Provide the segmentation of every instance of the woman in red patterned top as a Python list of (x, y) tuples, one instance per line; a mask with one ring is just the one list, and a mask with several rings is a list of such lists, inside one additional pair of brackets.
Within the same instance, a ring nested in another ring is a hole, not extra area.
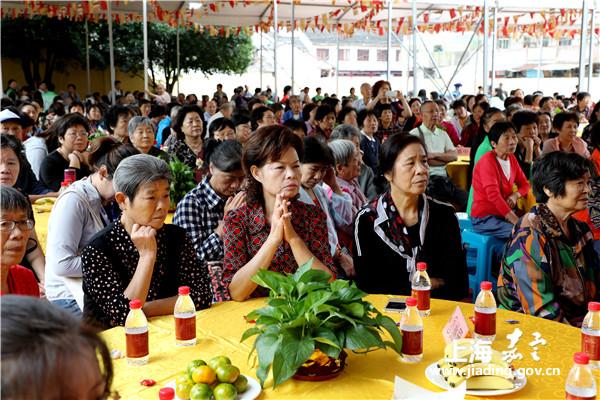
[(34, 228), (34, 221), (28, 217), (28, 202), (24, 195), (15, 189), (7, 185), (0, 185), (0, 217), (1, 277), (0, 286), (1, 294), (9, 294), (28, 295), (38, 297), (40, 296), (38, 284), (32, 271), (19, 265), (25, 254), (29, 233)]
[(328, 245), (328, 236), (325, 213), (318, 207), (297, 201), (301, 179), (300, 160), (303, 154), (303, 141), (284, 126), (274, 125), (259, 129), (251, 135), (244, 149), (242, 163), (247, 176), (247, 201), (245, 205), (228, 213), (224, 220), (224, 263), (223, 280), (233, 300), (242, 301), (250, 297), (258, 297), (268, 295), (267, 291), (258, 287), (251, 279), (260, 269), (268, 269), (279, 272), (293, 273), (298, 267), (312, 259), (314, 268), (324, 270), (335, 276), (333, 263)]

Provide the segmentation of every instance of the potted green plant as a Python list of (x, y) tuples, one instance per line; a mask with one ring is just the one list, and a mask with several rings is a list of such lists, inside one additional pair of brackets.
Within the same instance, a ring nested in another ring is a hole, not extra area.
[(170, 206), (171, 210), (175, 210), (179, 201), (190, 191), (196, 186), (194, 171), (187, 165), (175, 157), (169, 162), (172, 178), (170, 185)]
[[(395, 322), (390, 318), (381, 314), (373, 305), (363, 299), (367, 294), (356, 287), (354, 283), (344, 280), (334, 280), (330, 282), (330, 275), (324, 271), (311, 268), (312, 260), (302, 266), (293, 274), (283, 274), (262, 269), (251, 279), (259, 285), (271, 290), (266, 306), (253, 311), (246, 316), (247, 320), (255, 320), (256, 326), (245, 330), (241, 341), (258, 334), (251, 351), (256, 350), (258, 357), (258, 366), (257, 375), (263, 387), (270, 370), (272, 370), (274, 387), (288, 380), (309, 363), (318, 359), (321, 352), (330, 358), (336, 360), (340, 357), (343, 369), (344, 348), (359, 353), (389, 347), (401, 354), (402, 336)], [(385, 329), (391, 337), (392, 341), (382, 339), (381, 334)]]

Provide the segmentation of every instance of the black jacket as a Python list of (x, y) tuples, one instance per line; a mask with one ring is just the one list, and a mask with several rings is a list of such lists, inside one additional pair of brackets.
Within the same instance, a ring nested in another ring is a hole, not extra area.
[[(356, 282), (359, 288), (369, 293), (411, 295), (411, 287), (407, 270), (407, 261), (387, 238), (386, 232), (389, 228), (384, 208), (380, 197), (360, 211), (355, 220), (353, 255), (356, 274)], [(423, 242), (416, 256), (415, 262), (427, 262), (429, 278), (439, 278), (444, 280), (443, 286), (431, 292), (431, 297), (452, 300), (459, 300), (468, 296), (468, 279), (465, 254), (461, 242), (461, 236), (457, 219), (454, 214), (454, 209), (448, 204), (424, 196), (420, 203), (419, 224), (426, 224)]]

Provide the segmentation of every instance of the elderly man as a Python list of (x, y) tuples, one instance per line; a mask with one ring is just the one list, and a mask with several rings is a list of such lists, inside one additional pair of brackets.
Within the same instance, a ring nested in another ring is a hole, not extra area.
[(356, 110), (358, 112), (366, 108), (366, 105), (370, 103), (371, 97), (371, 93), (372, 89), (370, 84), (365, 82), (366, 83), (361, 84), (360, 89), (360, 90), (362, 97), (353, 102), (353, 106)]
[(410, 131), (410, 134), (420, 137), (424, 144), (427, 150), (430, 175), (429, 185), (427, 191), (430, 196), (440, 200), (452, 203), (459, 212), (465, 209), (467, 197), (465, 192), (455, 187), (448, 176), (445, 167), (448, 163), (457, 160), (457, 152), (451, 140), (446, 132), (438, 127), (440, 120), (440, 113), (437, 104), (432, 101), (425, 101), (420, 108), (423, 121), (420, 126)]
[(152, 92), (147, 91), (148, 95), (153, 99), (154, 99), (157, 104), (165, 106), (171, 102), (171, 96), (166, 90), (165, 86), (162, 84), (158, 84), (156, 87), (156, 94), (150, 93)]

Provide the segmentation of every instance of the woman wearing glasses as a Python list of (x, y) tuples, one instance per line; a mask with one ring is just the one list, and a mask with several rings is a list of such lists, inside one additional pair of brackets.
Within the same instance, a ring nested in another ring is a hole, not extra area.
[(19, 265), (24, 257), (30, 232), (34, 227), (34, 221), (28, 217), (28, 202), (24, 195), (12, 187), (5, 185), (0, 185), (0, 237), (1, 257), (0, 294), (15, 294), (39, 297), (40, 293), (37, 281), (32, 271)]
[(73, 113), (65, 116), (58, 121), (57, 132), (60, 147), (48, 155), (41, 164), (40, 171), (40, 180), (49, 188), (54, 191), (58, 191), (64, 178), (64, 169), (75, 169), (76, 173), (76, 179), (78, 180), (89, 175), (90, 171), (88, 167), (85, 152), (88, 145), (88, 140), (87, 133), (90, 127), (84, 117), (77, 113)]

